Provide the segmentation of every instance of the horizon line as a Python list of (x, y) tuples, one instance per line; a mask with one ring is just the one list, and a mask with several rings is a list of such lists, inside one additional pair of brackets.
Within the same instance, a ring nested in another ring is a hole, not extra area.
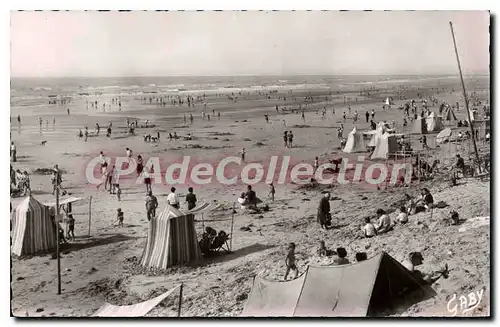
[[(192, 74), (186, 75), (121, 75), (95, 76), (37, 76), (10, 76), (11, 79), (26, 79), (30, 78), (35, 79), (41, 79), (45, 78), (49, 79), (66, 78), (84, 79), (87, 78), (157, 78), (180, 77), (268, 77), (279, 76), (277, 77), (286, 76), (333, 76), (331, 77), (340, 76), (455, 76), (459, 77), (459, 74), (445, 73), (422, 73), (424, 74), (410, 73), (406, 74), (400, 73), (393, 74), (389, 73), (377, 74), (351, 73), (329, 74), (301, 73), (292, 73), (290, 74), (246, 74), (224, 75), (196, 75)], [(462, 76), (491, 76), (491, 72), (484, 72), (480, 73), (473, 73), (465, 74)]]

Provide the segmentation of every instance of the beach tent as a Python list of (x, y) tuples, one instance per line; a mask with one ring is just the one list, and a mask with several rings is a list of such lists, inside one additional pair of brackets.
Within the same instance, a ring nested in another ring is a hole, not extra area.
[(366, 150), (364, 144), (363, 136), (362, 133), (358, 132), (355, 126), (352, 131), (349, 133), (347, 141), (343, 151), (347, 153), (361, 152), (365, 152)]
[(379, 123), (375, 131), (371, 131), (366, 133), (367, 135), (370, 134), (371, 134), (371, 138), (368, 144), (369, 147), (375, 147), (378, 143), (378, 141), (385, 132), (385, 128), (386, 129), (383, 123)]
[(427, 127), (426, 120), (420, 116), (418, 116), (418, 118), (413, 121), (412, 132), (412, 133), (423, 134), (427, 134)]
[(11, 249), (13, 254), (20, 256), (50, 251), (56, 247), (56, 241), (55, 226), (50, 217), (49, 208), (39, 202), (33, 196), (28, 196), (20, 203), (12, 214), (12, 242)]
[(191, 262), (196, 262), (201, 258), (201, 254), (197, 239), (195, 227), (194, 215), (218, 209), (221, 205), (214, 203), (211, 204), (203, 203), (191, 210), (182, 211), (167, 204), (158, 217), (151, 219), (149, 227), (146, 245), (142, 254), (141, 265), (145, 267), (153, 267), (163, 269), (178, 265), (182, 265)]
[(441, 117), (437, 116), (433, 111), (426, 119), (427, 129), (428, 132), (438, 132), (442, 130), (443, 130), (444, 127), (441, 120)]
[(367, 260), (352, 264), (337, 266), (308, 267), (304, 274), (297, 279), (287, 282), (274, 282), (265, 280), (258, 276), (255, 277), (252, 289), (243, 312), (241, 316), (269, 317), (356, 317), (373, 316), (392, 306), (393, 303), (408, 292), (419, 289), (422, 287), (409, 271), (387, 253), (383, 252)]
[(470, 120), (473, 121), (477, 120), (478, 116), (477, 111), (471, 110), (469, 110)]
[(436, 144), (441, 144), (446, 142), (450, 139), (452, 132), (450, 128), (444, 128), (436, 137)]
[(373, 159), (387, 159), (390, 153), (394, 153), (398, 151), (398, 147), (397, 138), (394, 134), (384, 133), (379, 139), (377, 144), (370, 158)]
[(445, 121), (456, 121), (457, 119), (455, 114), (451, 106), (448, 106), (444, 112), (444, 114), (443, 116)]
[(379, 158), (387, 159), (390, 153), (394, 153), (398, 151), (397, 137), (393, 134), (390, 134), (386, 132), (378, 138), (377, 143), (373, 152), (370, 158), (373, 159), (381, 159)]

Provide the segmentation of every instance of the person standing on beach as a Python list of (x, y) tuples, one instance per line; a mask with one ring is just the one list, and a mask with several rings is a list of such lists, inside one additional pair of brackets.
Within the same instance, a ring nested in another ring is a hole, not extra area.
[(242, 162), (245, 162), (245, 154), (246, 156), (245, 148), (242, 148), (241, 153), (240, 151), (241, 157)]
[(321, 229), (322, 229), (326, 230), (328, 225), (329, 226), (331, 221), (330, 206), (329, 199), (330, 201), (330, 193), (326, 192), (324, 195), (321, 199), (318, 207), (317, 214), (317, 221), (320, 225)]
[(89, 127), (85, 126), (84, 139), (85, 142), (87, 142), (88, 134), (88, 128)]
[(303, 109), (302, 111), (301, 116), (304, 123), (305, 123), (305, 114)]
[(220, 114), (220, 111), (219, 112), (218, 110), (217, 115), (219, 121), (221, 116)]
[(193, 188), (189, 186), (188, 190), (188, 194), (187, 194), (185, 199), (188, 205), (188, 210), (190, 210), (196, 207), (196, 204), (197, 200), (196, 196), (193, 192)]
[(368, 111), (367, 110), (365, 114), (366, 120), (367, 124), (369, 121), (369, 119), (370, 115)]
[(151, 190), (147, 193), (146, 202), (147, 217), (148, 221), (149, 221), (156, 216), (156, 210), (158, 206), (158, 202), (156, 196), (154, 196)]
[(371, 116), (372, 120), (373, 120), (375, 116), (375, 112), (374, 109), (372, 109), (371, 114)]
[(288, 134), (288, 144), (291, 149), (293, 146), (293, 133), (291, 130)]
[(70, 110), (71, 109), (67, 108), (67, 113), (68, 117), (70, 114)]
[(98, 123), (96, 121), (95, 131), (96, 135), (99, 135), (100, 129), (100, 127)]
[(12, 162), (17, 162), (17, 150), (16, 146), (12, 140), (10, 148), (10, 157)]
[(288, 131), (285, 131), (284, 134), (283, 138), (284, 142), (284, 146), (287, 147), (288, 147)]
[(177, 209), (179, 209), (179, 200), (177, 194), (175, 193), (176, 189), (177, 188), (173, 187), (171, 188), (171, 192), (167, 197), (167, 201), (169, 205)]
[(19, 127), (21, 124), (21, 117), (18, 113), (17, 120)]

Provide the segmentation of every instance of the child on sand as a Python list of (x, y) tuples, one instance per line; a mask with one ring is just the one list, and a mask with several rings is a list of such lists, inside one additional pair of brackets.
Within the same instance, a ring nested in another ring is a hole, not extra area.
[(334, 260), (333, 265), (342, 265), (349, 264), (349, 260), (345, 257), (347, 257), (347, 252), (345, 248), (339, 247), (336, 252), (338, 257)]
[(368, 238), (374, 237), (377, 233), (374, 225), (371, 223), (370, 218), (371, 217), (365, 217), (365, 225), (362, 229), (363, 232), (365, 237)]
[(299, 272), (296, 265), (295, 260), (295, 243), (291, 242), (288, 247), (288, 252), (285, 260), (286, 268), (284, 279), (286, 282), (290, 270), (293, 270), (295, 273), (294, 279), (298, 277)]
[(119, 227), (123, 227), (124, 215), (120, 207), (119, 209), (118, 207), (117, 212), (117, 217), (118, 225)]
[(68, 240), (73, 240), (75, 239), (74, 230), (75, 224), (75, 220), (72, 214), (70, 214), (72, 213), (68, 214), (68, 232), (67, 236)]

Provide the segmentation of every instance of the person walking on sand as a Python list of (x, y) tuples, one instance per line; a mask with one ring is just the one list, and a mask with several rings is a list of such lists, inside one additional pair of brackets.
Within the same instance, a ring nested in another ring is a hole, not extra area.
[(56, 120), (57, 119), (53, 118), (53, 130), (55, 130), (55, 126)]
[(240, 153), (242, 162), (245, 162), (245, 154), (246, 156), (245, 148), (242, 148), (241, 152)]
[(104, 175), (106, 173), (108, 164), (107, 159), (104, 155), (103, 151), (101, 151), (100, 154), (99, 159), (99, 163), (101, 167), (101, 175)]
[(285, 131), (284, 134), (283, 138), (284, 140), (284, 145), (287, 149), (288, 145), (288, 131)]
[(268, 198), (271, 198), (272, 202), (274, 202), (275, 196), (275, 188), (272, 182), (269, 184), (269, 188), (270, 190), (268, 196)]
[(88, 128), (89, 127), (85, 126), (84, 139), (85, 142), (87, 142), (88, 136), (89, 135), (88, 132)]
[(315, 157), (314, 164), (314, 172), (315, 170), (316, 172), (319, 167), (319, 158), (317, 157)]
[(291, 130), (288, 134), (288, 143), (290, 148), (294, 147), (293, 146), (293, 133)]
[(298, 269), (296, 265), (295, 250), (296, 245), (293, 242), (289, 244), (288, 248), (288, 252), (286, 257), (285, 260), (286, 269), (284, 279), (286, 282), (290, 270), (294, 270), (294, 276), (293, 280), (297, 278), (299, 273)]

